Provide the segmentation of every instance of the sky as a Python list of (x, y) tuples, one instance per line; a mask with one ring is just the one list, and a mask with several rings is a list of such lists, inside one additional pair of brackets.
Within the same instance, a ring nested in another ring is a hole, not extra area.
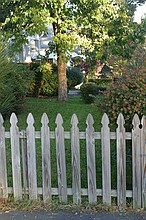
[(144, 5), (137, 7), (137, 9), (135, 13), (135, 21), (139, 23), (140, 23), (141, 19), (141, 15), (142, 17), (145, 13), (146, 15), (146, 2)]

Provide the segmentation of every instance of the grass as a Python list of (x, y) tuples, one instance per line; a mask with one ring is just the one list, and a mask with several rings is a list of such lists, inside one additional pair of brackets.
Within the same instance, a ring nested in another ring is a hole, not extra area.
[[(77, 115), (79, 122), (79, 127), (81, 130), (85, 130), (86, 126), (86, 119), (88, 114), (91, 113), (94, 119), (94, 125), (95, 129), (99, 129), (101, 126), (100, 122), (101, 120), (101, 113), (93, 103), (93, 105), (89, 104), (84, 104), (80, 96), (71, 96), (67, 102), (63, 102), (63, 103), (58, 102), (56, 98), (27, 98), (26, 101), (24, 108), (20, 113), (18, 116), (18, 125), (20, 129), (24, 129), (27, 125), (26, 121), (27, 117), (30, 112), (33, 114), (35, 122), (34, 127), (35, 125), (35, 128), (40, 130), (41, 124), (41, 119), (43, 112), (47, 113), (49, 120), (49, 125), (51, 130), (54, 130), (56, 126), (55, 121), (57, 114), (59, 113), (62, 115), (64, 123), (63, 124), (65, 130), (69, 130), (71, 126), (70, 124), (71, 118), (74, 113)], [(9, 120), (5, 120), (5, 127), (9, 129), (10, 123), (9, 125)]]
[[(43, 210), (51, 212), (61, 211), (65, 212), (68, 211), (74, 213), (81, 213), (105, 212), (115, 212), (120, 211), (127, 212), (127, 208), (123, 209), (122, 210), (119, 206), (118, 208), (114, 202), (113, 202), (112, 206), (110, 206), (102, 205), (101, 201), (100, 201), (96, 204), (90, 204), (86, 201), (83, 201), (82, 204), (78, 205), (72, 203), (71, 201), (66, 204), (61, 204), (58, 200), (52, 199), (54, 200), (50, 203), (47, 203), (42, 200), (43, 199), (38, 199), (37, 201), (27, 200), (29, 199), (24, 199), (20, 201), (18, 200), (17, 202), (13, 197), (6, 201), (0, 201), (0, 210), (3, 212), (16, 211), (20, 210), (21, 211), (26, 211), (30, 212), (40, 210), (40, 211)], [(129, 206), (128, 209), (129, 211), (132, 210), (132, 206)], [(138, 209), (137, 212), (143, 211), (143, 209)]]
[[(27, 125), (27, 117), (30, 112), (33, 114), (35, 122), (34, 125), (36, 130), (40, 132), (41, 124), (41, 118), (44, 112), (47, 113), (49, 120), (49, 126), (51, 131), (54, 131), (56, 126), (55, 122), (57, 114), (59, 113), (62, 115), (64, 123), (63, 124), (65, 131), (69, 131), (71, 127), (71, 118), (74, 113), (76, 114), (78, 118), (79, 124), (78, 124), (80, 131), (85, 131), (86, 127), (86, 119), (89, 113), (91, 113), (94, 119), (94, 127), (96, 131), (100, 131), (101, 125), (101, 113), (94, 104), (84, 104), (80, 96), (71, 96), (67, 102), (59, 103), (56, 98), (27, 98), (24, 108), (17, 116), (18, 120), (18, 124), (19, 130), (26, 129)], [(87, 175), (86, 166), (87, 168), (86, 159), (86, 145), (85, 140), (81, 140), (80, 143), (81, 165), (82, 170), (81, 175), (82, 187), (87, 187)], [(57, 172), (56, 157), (56, 153), (55, 140), (51, 140), (51, 161), (52, 183), (52, 187), (57, 187)], [(68, 187), (71, 187), (71, 181), (72, 177), (71, 170), (71, 145), (70, 140), (65, 140), (66, 161), (67, 167), (67, 179)], [(36, 141), (36, 150), (37, 172), (37, 180), (38, 186), (42, 186), (42, 182), (41, 151), (41, 144), (39, 138)], [(7, 140), (7, 156), (8, 178), (9, 186), (12, 186), (12, 178), (11, 159), (10, 144), (10, 140)], [(98, 159), (97, 170), (99, 170), (100, 174), (98, 179), (99, 187), (101, 187), (101, 158), (100, 141), (96, 140), (95, 145)], [(4, 123), (7, 132), (10, 128), (10, 123), (8, 119)], [(100, 162), (100, 167), (99, 165)]]
[[(27, 117), (30, 112), (33, 114), (35, 122), (34, 125), (37, 131), (40, 131), (41, 125), (41, 119), (43, 112), (47, 113), (49, 120), (49, 126), (51, 131), (54, 131), (55, 127), (56, 127), (55, 120), (58, 113), (61, 113), (64, 122), (63, 124), (65, 131), (69, 131), (71, 126), (70, 122), (71, 118), (74, 113), (77, 115), (79, 122), (78, 126), (79, 126), (80, 131), (85, 131), (86, 127), (86, 119), (89, 113), (91, 113), (94, 119), (94, 125), (95, 131), (100, 131), (101, 127), (101, 120), (102, 114), (95, 104), (84, 104), (80, 96), (71, 96), (68, 101), (63, 103), (59, 103), (55, 98), (27, 98), (26, 103), (23, 109), (18, 116), (18, 123), (19, 129), (26, 129), (27, 125), (26, 121)], [(82, 188), (87, 188), (87, 172), (86, 145), (85, 140), (80, 140), (80, 147), (81, 169), (81, 184)], [(95, 140), (95, 152), (96, 160), (97, 182), (97, 189), (102, 188), (102, 171), (101, 148), (101, 140)], [(52, 187), (58, 187), (57, 178), (56, 150), (55, 144), (55, 140), (51, 140), (51, 171), (52, 177), (51, 181), (52, 183)], [(67, 186), (71, 187), (72, 180), (71, 163), (71, 145), (70, 140), (65, 140), (66, 161), (67, 169)], [(112, 189), (116, 189), (117, 168), (116, 167), (116, 144), (114, 140), (111, 140), (111, 149), (112, 183)], [(37, 181), (38, 187), (42, 187), (42, 178), (41, 155), (41, 144), (39, 138), (36, 141), (36, 151), (37, 173)], [(11, 161), (10, 142), (8, 139), (7, 144), (7, 158), (8, 180), (9, 186), (12, 186), (12, 178)], [(131, 186), (131, 160), (127, 165), (127, 177), (128, 181), (127, 184), (129, 190)], [(7, 132), (10, 128), (10, 124), (8, 119), (4, 123)], [(100, 96), (97, 100), (100, 101)]]

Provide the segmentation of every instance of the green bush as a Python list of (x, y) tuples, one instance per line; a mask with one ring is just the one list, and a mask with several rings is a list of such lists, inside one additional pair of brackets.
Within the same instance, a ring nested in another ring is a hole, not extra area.
[(58, 80), (55, 67), (51, 67), (53, 66), (49, 63), (40, 62), (42, 63), (37, 62), (39, 63), (34, 63), (30, 64), (30, 68), (34, 73), (34, 80), (30, 89), (31, 91), (32, 96), (36, 97), (43, 96), (53, 96), (57, 95), (58, 91)]
[(34, 63), (36, 62), (34, 62), (30, 64), (30, 71), (32, 71), (34, 78), (34, 79), (31, 85), (30, 90), (30, 95), (32, 95), (34, 97), (38, 97), (40, 93), (41, 84), (42, 74), (40, 70), (40, 63), (38, 62)]
[[(26, 71), (19, 66), (15, 63), (13, 63), (8, 55), (8, 49), (6, 45), (1, 36), (0, 37), (0, 58), (1, 56), (0, 63), (0, 113), (4, 116), (9, 116), (12, 112), (16, 112), (21, 109), (25, 100), (25, 97), (27, 93), (29, 87), (30, 77), (28, 80), (27, 76)], [(6, 50), (4, 49), (7, 48)]]
[(141, 48), (138, 48), (134, 53), (131, 59), (127, 64), (123, 65), (123, 69), (122, 70), (123, 74), (116, 79), (116, 81), (113, 81), (110, 86), (104, 94), (102, 100), (100, 104), (101, 109), (105, 112), (110, 116), (111, 122), (115, 122), (119, 113), (122, 113), (125, 119), (125, 126), (129, 129), (131, 128), (132, 120), (135, 113), (137, 113), (140, 117), (144, 114), (146, 114), (146, 53), (145, 49)]
[(81, 94), (82, 98), (85, 103), (92, 103), (94, 102), (97, 95), (101, 92), (105, 91), (105, 88), (104, 87), (100, 87), (98, 86), (94, 83), (85, 83), (81, 86), (80, 91), (81, 89)]
[(67, 76), (68, 88), (72, 88), (79, 84), (83, 81), (83, 74), (80, 70), (80, 69), (76, 67), (71, 67), (73, 68), (67, 68), (67, 72), (66, 70)]
[(46, 63), (41, 65), (42, 78), (41, 87), (41, 95), (46, 96), (54, 96), (54, 95), (56, 96), (58, 92), (58, 81), (57, 74), (54, 74), (53, 72), (52, 65), (48, 63)]
[(32, 77), (28, 77), (26, 74), (26, 70), (25, 72), (23, 67), (23, 69), (17, 66), (17, 64), (11, 63), (9, 63), (9, 67), (10, 67), (9, 71), (5, 72), (5, 76), (2, 80), (5, 86), (4, 87), (0, 89), (0, 112), (4, 115), (10, 115), (13, 111), (16, 112), (17, 112), (22, 109), (25, 99), (26, 95), (27, 95), (31, 80), (29, 79)]
[(34, 81), (34, 76), (33, 71), (30, 70), (30, 64), (24, 63), (20, 63), (22, 64), (17, 64), (17, 71), (19, 74), (19, 76), (17, 76), (19, 80), (18, 79), (17, 84), (20, 80), (20, 85), (23, 84), (24, 88), (23, 88), (25, 92), (25, 95), (29, 96), (31, 92), (31, 88), (32, 84)]
[(108, 87), (109, 85), (112, 81), (112, 79), (110, 78), (98, 78), (96, 79), (89, 79), (88, 82), (93, 82), (98, 86), (104, 87)]

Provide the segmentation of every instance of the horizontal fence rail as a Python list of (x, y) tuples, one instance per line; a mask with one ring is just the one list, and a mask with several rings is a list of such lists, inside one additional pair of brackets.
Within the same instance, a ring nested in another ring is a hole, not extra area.
[[(124, 207), (126, 206), (126, 198), (132, 198), (133, 204), (133, 208), (146, 208), (146, 116), (142, 117), (141, 122), (137, 114), (134, 117), (132, 123), (133, 127), (131, 132), (126, 132), (124, 126), (124, 118), (122, 114), (119, 114), (117, 121), (117, 128), (115, 132), (111, 132), (109, 126), (109, 119), (106, 113), (104, 114), (101, 121), (102, 127), (100, 132), (96, 132), (94, 129), (94, 121), (92, 116), (90, 113), (86, 120), (86, 128), (85, 132), (79, 130), (77, 117), (74, 113), (71, 119), (71, 127), (70, 131), (64, 131), (62, 115), (58, 114), (55, 121), (56, 125), (55, 131), (50, 131), (48, 116), (44, 113), (41, 120), (42, 126), (40, 131), (35, 131), (33, 115), (30, 113), (27, 118), (27, 128), (20, 131), (17, 125), (18, 121), (16, 116), (13, 112), (10, 118), (10, 131), (5, 131), (3, 116), (0, 113), (0, 199), (7, 199), (9, 194), (12, 193), (17, 201), (23, 199), (23, 194), (27, 194), (29, 198), (27, 199), (36, 200), (38, 195), (42, 195), (45, 202), (51, 202), (53, 195), (58, 196), (61, 203), (68, 203), (68, 196), (72, 196), (73, 203), (80, 204), (83, 196), (87, 196), (89, 203), (96, 204), (98, 197), (102, 197), (103, 204), (108, 205), (112, 205), (112, 197), (117, 197), (117, 205)], [(58, 187), (53, 187), (52, 182), (51, 151), (52, 147), (51, 142), (53, 138), (55, 141), (56, 163), (56, 167)], [(131, 189), (126, 187), (127, 176), (126, 172), (127, 168), (127, 141), (130, 141), (132, 150), (131, 157), (131, 178), (132, 180)], [(115, 140), (116, 154), (116, 188), (112, 189), (112, 173), (111, 140)], [(82, 187), (82, 169), (81, 165), (82, 161), (81, 152), (81, 141), (85, 140), (85, 147), (87, 187)], [(41, 156), (41, 168), (42, 182), (41, 186), (38, 186), (37, 177), (37, 164), (36, 160), (37, 154), (36, 142), (40, 138)], [(96, 141), (100, 139), (101, 157), (101, 188), (97, 189), (97, 181), (99, 174), (97, 171), (97, 159), (98, 153), (96, 149)], [(9, 186), (7, 169), (8, 165), (7, 156), (7, 139), (9, 139), (11, 151), (12, 186)], [(71, 187), (68, 187), (67, 164), (68, 156), (66, 152), (66, 140), (70, 140), (70, 160), (71, 167), (69, 172), (71, 173)]]

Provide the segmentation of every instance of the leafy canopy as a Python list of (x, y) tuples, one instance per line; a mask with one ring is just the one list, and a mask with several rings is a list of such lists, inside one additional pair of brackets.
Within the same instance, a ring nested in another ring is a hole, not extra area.
[[(103, 52), (105, 53), (105, 47), (107, 52), (107, 48), (110, 49), (115, 45), (116, 49), (116, 53), (126, 48), (120, 49), (132, 38), (138, 38), (137, 33), (141, 33), (141, 29), (138, 25), (133, 23), (132, 18), (128, 14), (128, 9), (126, 3), (130, 6), (140, 4), (144, 2), (144, 0), (138, 1), (128, 1), (94, 0), (44, 0), (1, 0), (0, 13), (0, 20), (3, 31), (5, 31), (9, 37), (13, 37), (12, 40), (15, 41), (17, 49), (23, 42), (25, 43), (28, 35), (32, 36), (37, 33), (47, 32), (47, 25), (53, 25), (54, 35), (52, 43), (50, 45), (51, 53), (53, 49), (58, 53), (66, 53), (68, 56), (78, 45), (82, 48), (81, 52), (85, 54), (87, 51), (97, 57), (100, 57)], [(136, 32), (136, 34), (132, 32)], [(124, 32), (124, 36), (122, 36)]]

